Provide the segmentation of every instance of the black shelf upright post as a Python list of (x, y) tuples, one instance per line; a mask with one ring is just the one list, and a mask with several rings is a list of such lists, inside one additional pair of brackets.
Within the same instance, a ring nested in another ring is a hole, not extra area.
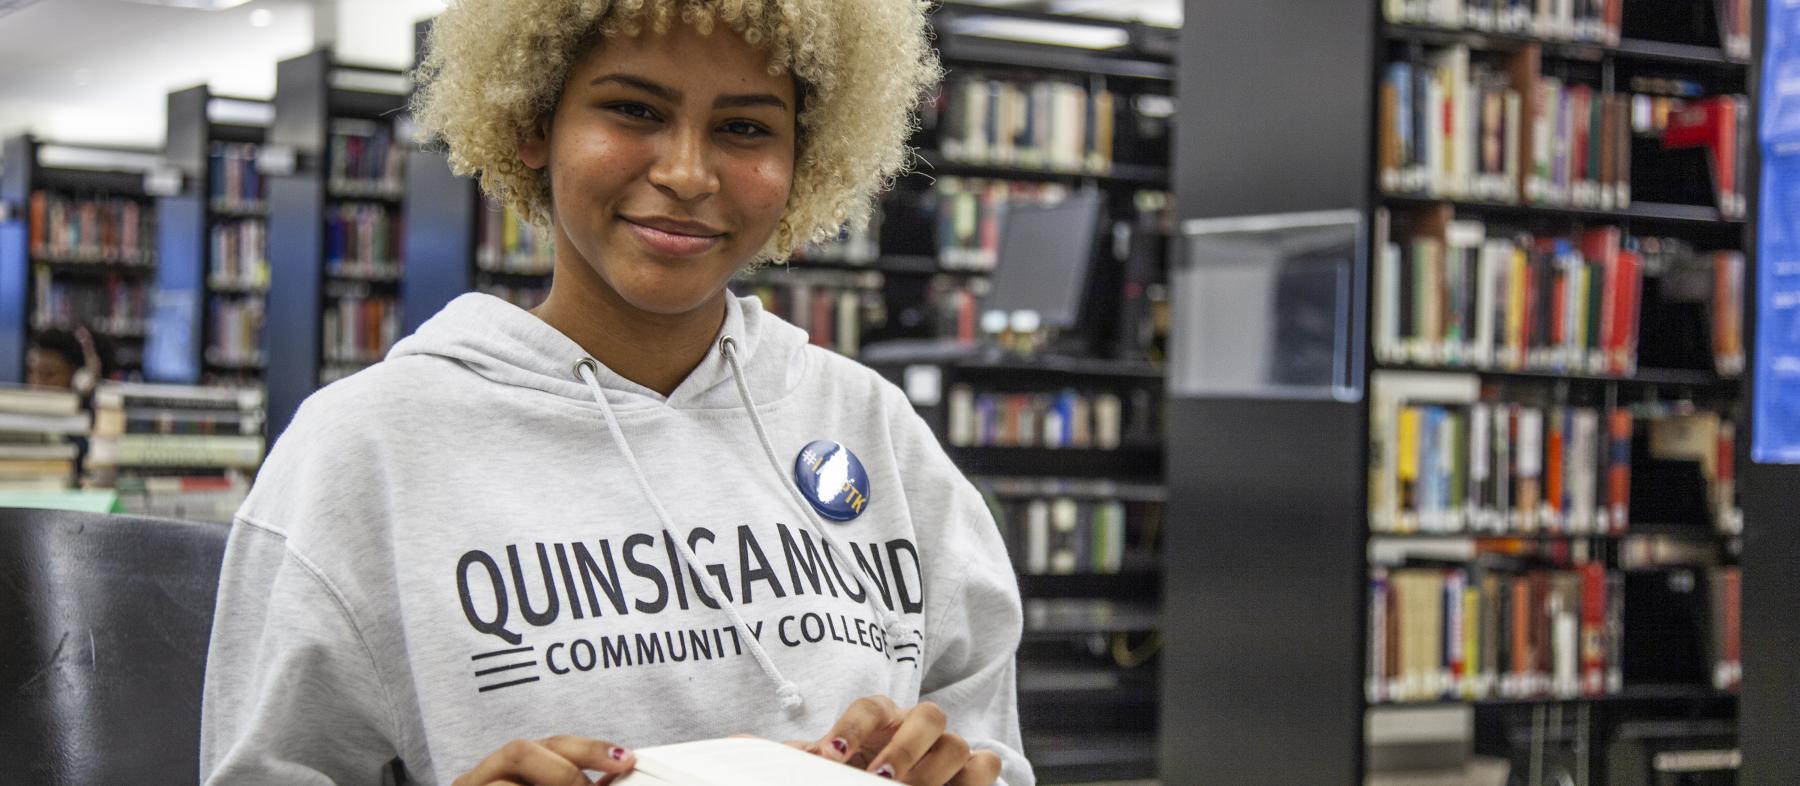
[[(249, 282), (253, 275), (237, 270), (254, 254), (267, 254), (266, 247), (244, 248), (253, 233), (224, 235), (238, 242), (220, 242), (220, 233), (239, 228), (236, 223), (264, 220), (266, 201), (239, 193), (219, 193), (230, 182), (243, 191), (252, 175), (242, 168), (254, 165), (222, 147), (263, 144), (267, 135), (267, 101), (215, 95), (204, 85), (169, 93), (165, 162), (183, 177), (181, 192), (159, 200), (159, 256), (156, 327), (146, 357), (146, 376), (153, 381), (183, 384), (257, 384), (261, 375), (254, 358), (226, 357), (222, 352), (221, 301), (264, 297), (264, 292)], [(266, 357), (266, 348), (258, 341), (256, 357)], [(235, 259), (221, 258), (226, 252), (240, 255)]]
[(268, 235), (271, 278), (267, 317), (269, 430), (272, 439), (284, 431), (302, 401), (317, 388), (322, 353), (321, 310), (324, 256), (325, 160), (329, 115), (330, 52), (320, 51), (278, 63), (274, 121), (267, 142), (295, 164), (292, 173), (268, 177), (269, 220)]
[[(1164, 545), (1160, 770), (1170, 783), (1362, 783), (1364, 701), (1362, 679), (1367, 407), (1365, 400), (1284, 400), (1243, 396), (1169, 395), (1166, 459), (1170, 522)], [(1321, 211), (1368, 211), (1373, 121), (1368, 107), (1375, 71), (1375, 3), (1278, 3), (1187, 0), (1178, 56), (1175, 186), (1176, 221)]]
[[(406, 107), (405, 75), (398, 71), (338, 63), (329, 51), (323, 50), (278, 63), (274, 118), (262, 156), (268, 189), (269, 221), (267, 234), (271, 275), (267, 314), (267, 379), (271, 436), (278, 436), (292, 418), (300, 403), (320, 386), (328, 364), (324, 318), (327, 296), (366, 275), (364, 286), (386, 294), (400, 283), (375, 271), (331, 272), (327, 258), (327, 220), (345, 202), (372, 203), (398, 207), (404, 200), (379, 184), (331, 184), (333, 125), (341, 121), (388, 124)], [(291, 172), (280, 173), (276, 161), (291, 161)], [(348, 358), (336, 362), (369, 362), (369, 358)], [(390, 265), (394, 260), (385, 257), (371, 262)]]
[(445, 157), (436, 151), (410, 146), (407, 152), (405, 262), (402, 294), (403, 334), (410, 334), (457, 296), (474, 290), (474, 224), (480, 201), (476, 187), (470, 180), (453, 174)]
[[(410, 334), (457, 296), (474, 290), (475, 226), (481, 201), (474, 181), (453, 174), (444, 153), (403, 139), (406, 149), (405, 260), (402, 296), (403, 334)], [(431, 20), (422, 20), (415, 27), (415, 66), (424, 60)]]

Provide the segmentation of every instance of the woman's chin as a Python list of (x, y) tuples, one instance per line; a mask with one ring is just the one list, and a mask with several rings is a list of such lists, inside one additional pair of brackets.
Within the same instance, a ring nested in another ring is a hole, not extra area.
[(639, 311), (668, 316), (687, 314), (703, 307), (716, 298), (723, 288), (683, 281), (666, 283), (662, 285), (647, 284), (620, 288), (619, 294), (626, 303)]

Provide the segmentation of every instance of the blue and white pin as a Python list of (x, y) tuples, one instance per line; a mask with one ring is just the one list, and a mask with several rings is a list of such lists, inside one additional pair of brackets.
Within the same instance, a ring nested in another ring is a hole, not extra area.
[(846, 447), (836, 441), (818, 440), (807, 444), (797, 456), (794, 471), (796, 485), (812, 506), (823, 516), (838, 521), (848, 521), (860, 515), (868, 505), (870, 494), (869, 478), (860, 460)]

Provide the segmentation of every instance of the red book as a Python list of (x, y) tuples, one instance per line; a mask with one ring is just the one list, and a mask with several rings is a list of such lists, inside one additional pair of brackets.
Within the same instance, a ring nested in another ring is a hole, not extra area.
[(1607, 646), (1605, 633), (1606, 621), (1606, 575), (1603, 563), (1587, 562), (1581, 566), (1582, 581), (1580, 607), (1580, 639), (1581, 687), (1583, 695), (1599, 695), (1605, 691)]
[(44, 254), (47, 238), (47, 198), (44, 191), (34, 191), (30, 198), (30, 216), (29, 243), (30, 253), (37, 254)]
[(1737, 155), (1738, 115), (1736, 99), (1730, 95), (1687, 101), (1676, 111), (1670, 113), (1662, 144), (1666, 150), (1701, 147), (1707, 151), (1719, 205), (1722, 209), (1733, 208), (1737, 191), (1736, 162)]
[(1599, 316), (1600, 335), (1597, 342), (1603, 366), (1609, 365), (1610, 350), (1616, 340), (1614, 336), (1614, 329), (1617, 323), (1616, 314), (1619, 304), (1617, 289), (1617, 272), (1622, 241), (1622, 232), (1616, 225), (1591, 229), (1583, 234), (1581, 244), (1582, 255), (1588, 263), (1601, 265), (1601, 278), (1590, 285), (1602, 287), (1601, 310)]
[(1588, 157), (1590, 104), (1592, 99), (1592, 88), (1585, 85), (1576, 85), (1570, 89), (1571, 123), (1570, 180), (1577, 183), (1587, 180), (1588, 168)]
[(812, 297), (810, 326), (811, 330), (810, 343), (829, 348), (832, 344), (832, 329), (834, 324), (833, 303), (834, 299), (831, 292), (815, 292)]
[(1613, 409), (1609, 416), (1609, 462), (1607, 466), (1607, 506), (1610, 522), (1610, 532), (1623, 535), (1628, 526), (1631, 462), (1631, 450), (1634, 425), (1631, 413), (1628, 409)]
[(1618, 254), (1609, 288), (1615, 291), (1617, 300), (1611, 315), (1613, 323), (1609, 333), (1612, 342), (1608, 350), (1608, 373), (1626, 375), (1635, 373), (1642, 285), (1642, 260), (1635, 251), (1621, 249)]
[(1725, 629), (1724, 656), (1727, 666), (1728, 678), (1726, 682), (1728, 691), (1739, 689), (1741, 679), (1741, 573), (1738, 569), (1729, 569), (1724, 573), (1725, 589), (1724, 605)]
[(1545, 459), (1545, 501), (1550, 513), (1552, 531), (1563, 531), (1567, 525), (1564, 519), (1564, 474), (1565, 458), (1564, 454), (1566, 409), (1557, 406), (1547, 413)]

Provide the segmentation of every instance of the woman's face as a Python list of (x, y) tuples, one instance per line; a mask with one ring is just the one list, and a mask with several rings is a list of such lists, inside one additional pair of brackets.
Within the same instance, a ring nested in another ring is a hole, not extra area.
[(629, 305), (645, 312), (669, 315), (688, 313), (708, 303), (771, 236), (789, 198), (796, 144), (796, 90), (790, 76), (769, 74), (766, 55), (723, 26), (704, 36), (683, 24), (666, 33), (612, 38), (593, 46), (572, 68), (552, 118), (524, 139), (519, 156), (528, 167), (549, 169), (559, 257), (592, 268), (602, 283)]

